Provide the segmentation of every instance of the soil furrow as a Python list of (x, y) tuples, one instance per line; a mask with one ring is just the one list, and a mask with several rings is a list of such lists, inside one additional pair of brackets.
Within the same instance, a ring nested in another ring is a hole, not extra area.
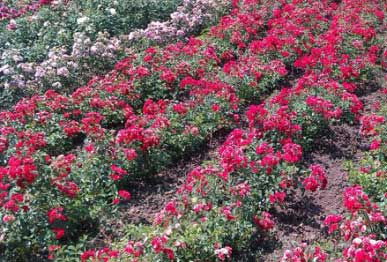
[[(363, 151), (368, 148), (368, 143), (359, 134), (359, 125), (342, 124), (340, 125), (330, 126), (329, 132), (315, 141), (314, 150), (305, 156), (305, 164), (317, 163), (325, 167), (328, 184), (325, 190), (314, 192), (306, 192), (303, 195), (300, 189), (296, 190), (289, 195), (285, 201), (283, 207), (273, 210), (276, 226), (272, 236), (265, 240), (269, 244), (265, 246), (261, 256), (254, 261), (274, 262), (280, 260), (285, 250), (293, 248), (302, 242), (309, 243), (316, 241), (322, 242), (327, 236), (321, 225), (326, 216), (330, 214), (342, 214), (344, 211), (342, 204), (342, 197), (343, 189), (348, 185), (347, 180), (346, 173), (343, 168), (344, 162), (349, 160), (356, 161), (360, 159)], [(379, 101), (380, 93), (376, 92), (379, 88), (371, 88), (360, 93), (360, 98), (364, 105), (364, 112), (368, 112), (373, 103)], [(258, 242), (255, 249), (261, 249)]]

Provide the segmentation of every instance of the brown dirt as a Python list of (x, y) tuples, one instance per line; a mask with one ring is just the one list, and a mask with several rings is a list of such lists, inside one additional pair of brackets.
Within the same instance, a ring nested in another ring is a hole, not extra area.
[(302, 194), (301, 190), (295, 190), (292, 194), (288, 196), (283, 207), (279, 207), (273, 210), (274, 218), (277, 225), (273, 233), (276, 240), (276, 248), (257, 260), (260, 261), (279, 261), (285, 250), (290, 249), (303, 242), (309, 243), (323, 239), (327, 236), (321, 226), (322, 222), (328, 214), (340, 214), (344, 212), (342, 205), (342, 194), (343, 190), (347, 184), (345, 174), (342, 168), (343, 161), (354, 157), (360, 144), (357, 134), (357, 129), (355, 126), (343, 125), (341, 126), (331, 126), (329, 132), (325, 136), (318, 139), (312, 152), (305, 156), (305, 165), (315, 163), (319, 164), (325, 168), (328, 184), (325, 190), (314, 192), (306, 192)]
[(228, 131), (216, 133), (203, 147), (202, 150), (180, 161), (170, 168), (156, 175), (149, 181), (134, 181), (129, 184), (128, 190), (131, 194), (131, 198), (130, 203), (122, 208), (123, 219), (126, 223), (139, 224), (149, 224), (153, 222), (154, 215), (160, 211), (164, 206), (165, 204), (174, 199), (177, 188), (184, 182), (186, 174), (195, 167), (204, 161), (211, 159), (215, 159), (218, 147), (224, 142)]
[[(254, 249), (263, 250), (262, 255), (257, 258), (237, 261), (259, 261), (272, 262), (280, 260), (285, 250), (293, 248), (302, 242), (309, 243), (326, 239), (327, 235), (326, 231), (320, 227), (322, 222), (327, 215), (332, 214), (342, 214), (344, 211), (342, 204), (342, 195), (343, 189), (347, 186), (346, 175), (342, 167), (344, 161), (349, 160), (355, 161), (359, 160), (362, 155), (362, 151), (367, 150), (369, 144), (358, 133), (359, 125), (352, 125), (345, 124), (341, 125), (331, 126), (325, 136), (319, 138), (315, 143), (313, 151), (305, 156), (305, 164), (317, 163), (325, 167), (328, 184), (327, 189), (315, 192), (307, 192), (303, 195), (301, 190), (295, 190), (292, 194), (288, 196), (283, 207), (278, 207), (272, 211), (276, 225), (273, 235), (269, 236), (265, 239), (266, 245), (262, 246), (262, 241), (259, 241)], [(367, 89), (363, 89), (359, 94), (364, 105), (364, 111), (368, 112), (372, 104), (380, 98), (377, 88), (374, 86)]]
[(107, 243), (111, 243), (113, 239), (119, 239), (125, 225), (131, 224), (136, 225), (150, 225), (153, 221), (155, 214), (161, 211), (165, 204), (174, 199), (176, 190), (183, 182), (187, 173), (204, 161), (217, 158), (217, 150), (225, 140), (229, 130), (220, 130), (213, 135), (203, 146), (200, 151), (186, 157), (179, 161), (169, 168), (155, 175), (150, 179), (134, 181), (130, 182), (126, 189), (131, 193), (131, 198), (129, 202), (120, 206), (120, 218), (108, 222), (110, 226), (107, 231), (103, 227), (90, 243), (92, 247), (101, 246), (106, 246)]
[[(245, 253), (237, 255), (233, 260), (242, 262), (255, 261), (270, 262), (279, 261), (284, 251), (292, 248), (303, 242), (309, 243), (326, 239), (327, 234), (321, 227), (322, 222), (328, 214), (340, 214), (344, 212), (342, 205), (342, 193), (347, 184), (345, 172), (342, 167), (343, 162), (347, 160), (357, 161), (362, 155), (362, 151), (367, 149), (368, 145), (358, 134), (359, 125), (344, 124), (331, 126), (324, 136), (316, 140), (313, 151), (305, 155), (304, 160), (305, 166), (316, 162), (325, 168), (328, 181), (326, 190), (302, 193), (301, 190), (295, 190), (287, 198), (283, 206), (275, 208), (271, 212), (276, 223), (276, 228), (270, 235), (261, 237), (252, 241), (250, 250), (258, 251), (253, 254)], [(134, 181), (129, 185), (132, 198), (127, 205), (122, 206), (120, 219), (111, 224), (113, 232), (117, 232), (126, 224), (151, 224), (155, 214), (159, 212), (166, 203), (174, 199), (176, 189), (183, 183), (186, 174), (196, 166), (200, 165), (203, 161), (216, 158), (216, 150), (224, 141), (228, 132), (220, 132), (210, 139), (200, 152), (176, 163), (173, 167), (153, 177), (151, 181)], [(358, 94), (365, 106), (365, 111), (368, 112), (373, 102), (379, 100), (379, 94), (375, 92), (378, 88), (377, 83), (361, 90)], [(95, 245), (101, 240), (105, 243), (118, 235), (100, 232), (96, 238)]]

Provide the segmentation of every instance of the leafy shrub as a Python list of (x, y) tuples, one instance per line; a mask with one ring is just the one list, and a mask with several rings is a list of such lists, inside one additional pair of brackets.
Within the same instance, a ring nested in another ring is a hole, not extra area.
[[(361, 104), (355, 94), (356, 82), (378, 67), (373, 55), (380, 55), (369, 43), (377, 43), (369, 25), (384, 22), (373, 15), (380, 7), (371, 0), (336, 4), (329, 1), (294, 1), (269, 5), (270, 1), (233, 1), (233, 9), (204, 39), (192, 38), (185, 43), (170, 44), (162, 48), (152, 47), (119, 61), (106, 77), (97, 77), (67, 96), (50, 91), (19, 102), (10, 110), (1, 113), (1, 157), (4, 164), (0, 170), (4, 243), (7, 256), (19, 260), (40, 252), (59, 260), (80, 259), (73, 252), (81, 252), (81, 261), (106, 259), (145, 260), (198, 259), (202, 261), (224, 260), (231, 256), (231, 251), (243, 249), (254, 234), (264, 234), (274, 226), (269, 210), (271, 206), (282, 202), (289, 188), (300, 186), (309, 191), (323, 190), (327, 184), (323, 169), (315, 164), (306, 169), (301, 163), (303, 153), (311, 147), (314, 138), (322, 133), (328, 125), (341, 121), (352, 121), (359, 118)], [(218, 152), (219, 158), (194, 169), (178, 191), (177, 198), (164, 207), (151, 227), (128, 228), (127, 238), (117, 240), (112, 247), (86, 249), (88, 240), (97, 234), (97, 227), (109, 227), (108, 220), (114, 217), (115, 205), (129, 201), (131, 193), (126, 191), (126, 182), (131, 179), (148, 178), (174, 161), (192, 152), (217, 130), (236, 126)], [(359, 36), (363, 41), (360, 53), (352, 54), (353, 50), (341, 45), (337, 39), (348, 39)], [(271, 84), (289, 84), (257, 105), (253, 104), (276, 87)], [(351, 24), (352, 16), (363, 17), (371, 17)], [(21, 248), (16, 254), (9, 247)]]

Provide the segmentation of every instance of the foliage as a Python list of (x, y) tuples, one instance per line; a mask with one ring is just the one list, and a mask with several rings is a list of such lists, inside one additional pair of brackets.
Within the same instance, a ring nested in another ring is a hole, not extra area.
[[(275, 225), (269, 212), (270, 208), (283, 202), (289, 190), (296, 187), (311, 191), (324, 190), (327, 185), (324, 169), (315, 163), (305, 168), (302, 155), (313, 146), (313, 141), (331, 124), (361, 120), (362, 104), (356, 95), (357, 85), (383, 66), (384, 53), (375, 28), (384, 25), (384, 6), (377, 0), (348, 0), (337, 3), (329, 1), (256, 1), (231, 1), (232, 10), (209, 29), (206, 37), (194, 38), (160, 47), (154, 46), (120, 60), (109, 73), (102, 77), (94, 77), (85, 85), (68, 94), (61, 94), (52, 90), (21, 100), (11, 110), (0, 112), (1, 192), (2, 241), (7, 259), (21, 260), (38, 255), (60, 261), (116, 260), (133, 261), (213, 261), (230, 259), (233, 251), (243, 250), (254, 235), (266, 235)], [(138, 179), (145, 181), (177, 160), (198, 150), (217, 130), (231, 130), (217, 153), (217, 158), (198, 166), (188, 173), (174, 200), (166, 204), (150, 226), (126, 226), (126, 232), (104, 247), (93, 242), (99, 230), (109, 228), (116, 215), (117, 205), (131, 205), (127, 181)], [(361, 210), (373, 216), (378, 213), (358, 186), (345, 191), (352, 219)], [(295, 261), (307, 250), (303, 246), (292, 255), (290, 251), (284, 261)], [(324, 259), (324, 252), (316, 248), (310, 258)], [(355, 245), (368, 243), (368, 236)], [(342, 217), (325, 223), (340, 223)], [(361, 206), (350, 200), (360, 198)], [(49, 15), (51, 10), (41, 9)]]

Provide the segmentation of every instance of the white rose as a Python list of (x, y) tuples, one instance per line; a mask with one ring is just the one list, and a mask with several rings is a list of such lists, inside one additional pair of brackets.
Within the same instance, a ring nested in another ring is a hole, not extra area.
[(52, 84), (52, 87), (55, 88), (61, 88), (62, 86), (60, 82), (56, 82)]
[(358, 238), (356, 238), (353, 240), (353, 244), (358, 245), (360, 245), (362, 243), (362, 239)]
[(114, 8), (110, 8), (109, 11), (110, 14), (112, 15), (116, 15), (117, 12), (116, 11)]
[(81, 17), (77, 19), (77, 24), (82, 24), (90, 20), (89, 19), (88, 17), (84, 16), (85, 17)]

